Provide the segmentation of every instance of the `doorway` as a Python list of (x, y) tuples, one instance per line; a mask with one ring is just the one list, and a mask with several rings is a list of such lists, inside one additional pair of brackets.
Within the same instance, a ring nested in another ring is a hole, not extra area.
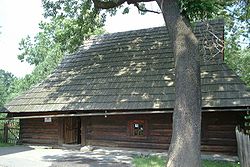
[(81, 142), (80, 129), (81, 121), (79, 117), (65, 117), (63, 122), (64, 124), (63, 128), (63, 132), (64, 144), (80, 144)]

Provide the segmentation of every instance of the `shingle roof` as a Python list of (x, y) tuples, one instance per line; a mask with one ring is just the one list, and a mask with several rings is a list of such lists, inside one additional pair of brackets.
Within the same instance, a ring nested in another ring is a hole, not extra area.
[[(59, 66), (45, 81), (13, 100), (5, 106), (7, 111), (14, 112), (30, 112), (53, 111), (86, 110), (114, 110), (161, 109), (172, 109), (175, 97), (174, 84), (174, 59), (171, 44), (166, 27), (153, 28), (140, 30), (107, 34), (95, 37), (88, 41), (75, 53), (65, 57)], [(203, 107), (227, 107), (250, 106), (250, 93), (244, 84), (239, 78), (222, 60), (222, 53), (219, 46), (211, 48), (207, 46), (205, 50), (202, 46), (201, 67)], [(217, 37), (223, 39), (223, 20), (210, 21), (210, 28), (202, 23), (196, 24), (194, 30), (197, 37), (205, 44), (218, 43)], [(203, 41), (208, 38), (208, 42)]]

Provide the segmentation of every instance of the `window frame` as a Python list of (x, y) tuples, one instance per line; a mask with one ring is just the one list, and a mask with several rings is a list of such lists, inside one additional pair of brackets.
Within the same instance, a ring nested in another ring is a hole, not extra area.
[[(128, 122), (128, 133), (131, 138), (135, 138), (144, 139), (148, 137), (148, 124), (147, 120), (131, 120), (129, 121)], [(134, 124), (142, 124), (143, 126), (143, 135), (134, 135)]]

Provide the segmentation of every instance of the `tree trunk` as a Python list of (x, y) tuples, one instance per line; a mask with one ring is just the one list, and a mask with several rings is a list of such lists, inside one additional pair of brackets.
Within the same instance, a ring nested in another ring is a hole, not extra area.
[(170, 37), (173, 42), (173, 49), (175, 57), (175, 94), (176, 96), (173, 117), (173, 130), (170, 148), (169, 149), (168, 157), (166, 167), (197, 167), (201, 166), (200, 151), (200, 142), (201, 120), (201, 97), (200, 74), (199, 56), (198, 45), (198, 41), (189, 25), (180, 14), (180, 10), (178, 4), (177, 5), (178, 0), (158, 0), (157, 2), (162, 11), (165, 22), (169, 32)]

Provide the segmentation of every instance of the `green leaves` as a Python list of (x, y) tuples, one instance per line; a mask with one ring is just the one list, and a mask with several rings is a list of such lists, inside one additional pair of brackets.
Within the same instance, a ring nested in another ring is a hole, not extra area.
[(8, 98), (8, 97), (11, 92), (11, 85), (14, 81), (16, 79), (13, 74), (10, 73), (0, 69), (0, 108), (5, 103)]
[(222, 8), (221, 4), (220, 6), (220, 1), (216, 0), (180, 0), (179, 3), (181, 9), (181, 13), (186, 16), (189, 20), (194, 21), (202, 20), (214, 17), (214, 15), (217, 15), (218, 13)]
[(240, 49), (236, 46), (232, 45), (231, 44), (229, 48), (229, 45), (225, 50), (225, 61), (240, 77), (246, 84), (250, 87), (250, 50), (249, 48), (244, 49)]
[(15, 80), (12, 85), (12, 91), (9, 96), (9, 100), (22, 92), (29, 89), (33, 85), (37, 84), (46, 78), (57, 66), (60, 62), (63, 56), (73, 52), (82, 44), (84, 40), (88, 39), (92, 35), (100, 34), (103, 33), (103, 24), (105, 17), (99, 14), (99, 12), (93, 6), (91, 0), (52, 0), (43, 0), (44, 16), (47, 20), (39, 24), (40, 32), (36, 34), (35, 38), (28, 36), (21, 41), (19, 45), (19, 50), (22, 52), (17, 56), (21, 61), (25, 61), (32, 65), (36, 66), (31, 74), (27, 75), (23, 78)]
[(129, 7), (125, 7), (123, 10), (122, 14), (128, 14), (129, 12)]

